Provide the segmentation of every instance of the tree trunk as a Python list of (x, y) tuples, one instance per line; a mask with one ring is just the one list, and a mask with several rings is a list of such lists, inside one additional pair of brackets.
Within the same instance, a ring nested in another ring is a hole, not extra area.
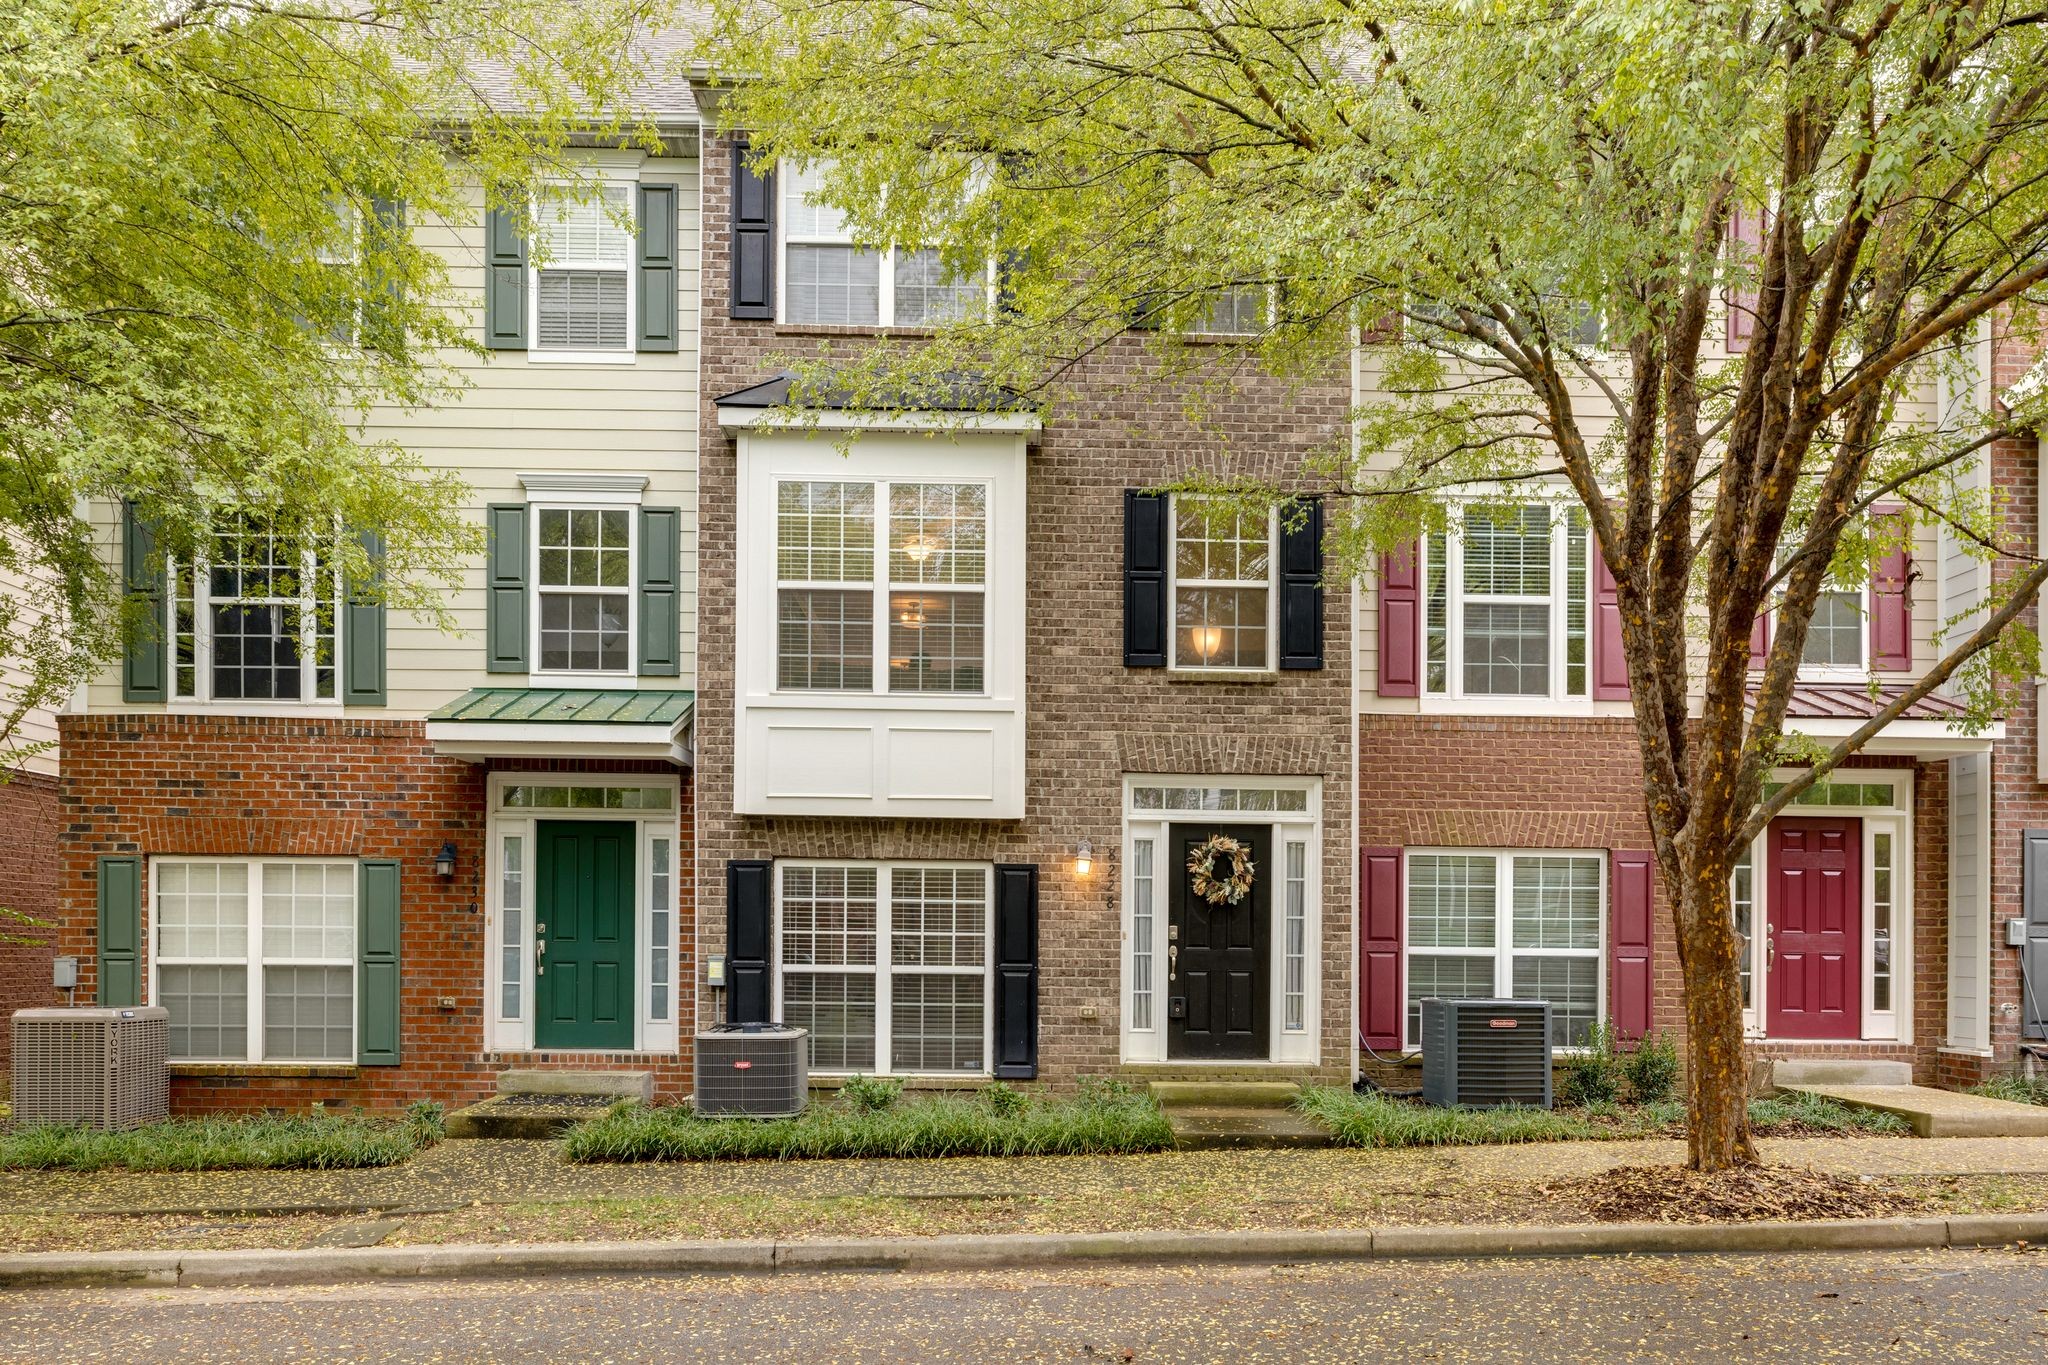
[(1687, 986), (1685, 994), (1688, 1035), (1687, 1101), (1689, 1164), (1695, 1171), (1712, 1172), (1760, 1164), (1749, 1130), (1747, 1107), (1747, 1075), (1739, 973), (1740, 945), (1733, 926), (1727, 870), (1716, 866), (1717, 859), (1685, 859), (1700, 864), (1675, 881), (1680, 897), (1675, 913)]

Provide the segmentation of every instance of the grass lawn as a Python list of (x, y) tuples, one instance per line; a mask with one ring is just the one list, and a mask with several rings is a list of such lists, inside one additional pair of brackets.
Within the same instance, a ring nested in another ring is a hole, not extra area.
[(81, 1126), (38, 1125), (0, 1132), (0, 1170), (97, 1170), (174, 1171), (365, 1168), (397, 1165), (442, 1138), (442, 1110), (438, 1104), (417, 1104), (400, 1120), (384, 1120), (355, 1115), (255, 1116), (173, 1120), (122, 1131), (99, 1131)]
[(696, 1161), (704, 1160), (941, 1157), (1110, 1154), (1158, 1151), (1172, 1145), (1171, 1129), (1150, 1096), (1106, 1083), (1085, 1088), (1078, 1099), (1058, 1100), (1029, 1097), (1003, 1086), (972, 1095), (901, 1096), (893, 1087), (871, 1082), (829, 1103), (814, 1103), (798, 1117), (772, 1120), (700, 1118), (686, 1106), (620, 1106), (571, 1130), (564, 1142), (566, 1156), (576, 1162)]
[[(1684, 1129), (1683, 1104), (1673, 1100), (1633, 1106), (1611, 1102), (1547, 1111), (1533, 1108), (1453, 1109), (1426, 1105), (1417, 1101), (1333, 1087), (1307, 1087), (1298, 1102), (1299, 1108), (1334, 1134), (1341, 1145), (1374, 1148), (1477, 1145), (1578, 1140), (1607, 1140), (1681, 1136)], [(1758, 1135), (1793, 1136), (1832, 1133), (1855, 1135), (1905, 1134), (1910, 1128), (1898, 1115), (1851, 1108), (1818, 1096), (1796, 1095), (1751, 1101), (1749, 1118)]]

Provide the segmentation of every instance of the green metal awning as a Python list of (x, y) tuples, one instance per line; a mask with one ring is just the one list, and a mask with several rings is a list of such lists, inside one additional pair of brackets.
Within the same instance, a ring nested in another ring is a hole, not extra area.
[(427, 719), (428, 737), (437, 752), (473, 759), (506, 756), (662, 758), (688, 765), (689, 753), (685, 740), (693, 713), (694, 693), (685, 689), (474, 688), (432, 712)]

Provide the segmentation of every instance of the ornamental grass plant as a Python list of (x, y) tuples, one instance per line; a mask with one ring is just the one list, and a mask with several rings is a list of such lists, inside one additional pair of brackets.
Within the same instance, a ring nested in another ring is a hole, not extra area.
[(279, 1169), (340, 1169), (382, 1167), (400, 1164), (441, 1139), (444, 1130), (442, 1105), (425, 1102), (414, 1104), (401, 1119), (380, 1119), (358, 1114), (265, 1115), (177, 1119), (121, 1131), (100, 1131), (80, 1125), (37, 1124), (0, 1132), (0, 1169), (92, 1171), (119, 1169), (150, 1172)]

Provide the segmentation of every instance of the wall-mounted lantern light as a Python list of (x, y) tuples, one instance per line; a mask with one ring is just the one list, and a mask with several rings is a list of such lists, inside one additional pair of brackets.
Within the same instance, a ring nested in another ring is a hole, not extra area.
[(455, 873), (457, 861), (457, 850), (452, 841), (446, 841), (434, 857), (434, 869), (437, 876), (443, 879), (451, 879)]
[(1094, 851), (1091, 841), (1084, 839), (1077, 844), (1074, 859), (1074, 870), (1077, 875), (1083, 877), (1089, 876), (1092, 870)]

